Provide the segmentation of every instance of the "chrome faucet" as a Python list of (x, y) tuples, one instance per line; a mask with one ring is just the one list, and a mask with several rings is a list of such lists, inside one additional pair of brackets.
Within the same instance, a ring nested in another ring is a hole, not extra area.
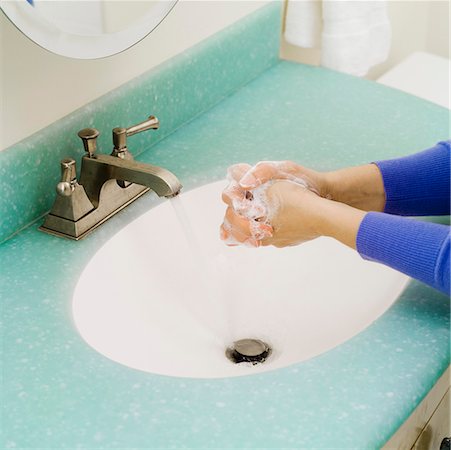
[(84, 237), (108, 219), (149, 190), (153, 190), (158, 196), (170, 198), (176, 196), (180, 191), (182, 187), (176, 176), (168, 170), (153, 165), (136, 162), (127, 148), (127, 137), (140, 132), (152, 129), (158, 129), (160, 123), (156, 117), (150, 116), (146, 121), (128, 128), (113, 128), (113, 141), (114, 147), (111, 155), (96, 154), (98, 130), (91, 128), (81, 130), (78, 135), (82, 140), (86, 154), (82, 159), (82, 164), (79, 183), (76, 177), (76, 164), (74, 159), (65, 159), (61, 161), (61, 180), (56, 187), (57, 195), (53, 206), (40, 229), (45, 232), (59, 236), (78, 240)]

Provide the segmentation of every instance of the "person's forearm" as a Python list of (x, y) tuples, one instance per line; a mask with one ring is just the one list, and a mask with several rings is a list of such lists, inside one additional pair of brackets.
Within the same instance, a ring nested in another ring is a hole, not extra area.
[(421, 281), (449, 295), (450, 289), (450, 235), (448, 226), (416, 220), (384, 213), (371, 212), (366, 214), (360, 225), (357, 235), (357, 250), (362, 257), (369, 260), (380, 262)]
[(318, 210), (319, 217), (318, 222), (318, 231), (320, 235), (331, 237), (356, 250), (356, 241), (358, 230), (366, 212), (342, 203), (335, 201), (326, 199), (322, 199), (321, 204)]
[(378, 167), (374, 164), (368, 164), (362, 166), (346, 168), (324, 174), (326, 182), (326, 196), (337, 202), (341, 202), (364, 211), (383, 211), (385, 206), (385, 193), (383, 181), (381, 173)]

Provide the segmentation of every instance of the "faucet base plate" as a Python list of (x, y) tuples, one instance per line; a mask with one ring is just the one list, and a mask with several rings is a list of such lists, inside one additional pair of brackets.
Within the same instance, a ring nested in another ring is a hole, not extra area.
[(77, 221), (73, 221), (50, 213), (46, 218), (43, 224), (38, 229), (42, 231), (55, 236), (67, 238), (74, 240), (79, 240), (84, 238), (107, 220), (134, 201), (150, 190), (149, 188), (141, 185), (133, 184), (125, 188), (120, 187), (115, 180), (110, 180), (103, 186), (101, 195), (105, 194), (115, 199), (114, 203), (110, 201), (107, 209), (100, 201), (100, 206)]

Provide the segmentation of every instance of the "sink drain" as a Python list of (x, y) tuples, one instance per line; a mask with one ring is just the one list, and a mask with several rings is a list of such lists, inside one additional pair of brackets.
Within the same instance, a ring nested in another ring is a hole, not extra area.
[(263, 341), (256, 339), (242, 339), (234, 342), (231, 346), (227, 348), (225, 353), (228, 359), (237, 364), (239, 363), (246, 362), (255, 365), (262, 363), (268, 358), (272, 351), (271, 347)]

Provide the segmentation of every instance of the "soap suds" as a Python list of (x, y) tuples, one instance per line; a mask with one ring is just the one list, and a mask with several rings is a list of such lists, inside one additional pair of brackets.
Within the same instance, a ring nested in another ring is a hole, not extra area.
[[(250, 237), (233, 228), (229, 220), (225, 219), (223, 225), (224, 234), (222, 238), (227, 245), (245, 245), (253, 247), (259, 246), (262, 240), (269, 238), (273, 236), (273, 229), (271, 222), (279, 210), (280, 206), (276, 199), (268, 200), (267, 191), (272, 185), (278, 181), (282, 181), (291, 182), (315, 192), (317, 191), (304, 179), (285, 172), (283, 168), (283, 162), (273, 161), (263, 161), (247, 171), (242, 179), (245, 179), (250, 173), (253, 177), (253, 170), (261, 164), (272, 165), (276, 170), (274, 172), (279, 174), (281, 178), (273, 178), (253, 189), (244, 190), (237, 178), (241, 174), (250, 166), (243, 164), (237, 164), (230, 167), (227, 172), (227, 177), (229, 184), (224, 191), (227, 197), (231, 199), (232, 207), (235, 213), (249, 221), (249, 227)], [(237, 239), (242, 238), (242, 243)]]
[[(273, 169), (272, 177), (268, 180), (268, 171), (265, 172), (265, 180), (270, 181), (283, 180), (292, 181), (307, 188), (318, 195), (320, 194), (313, 183), (304, 175), (301, 177), (292, 174), (286, 166), (293, 163), (285, 161), (261, 161), (252, 167), (244, 174), (239, 183), (245, 186), (249, 184), (261, 183), (262, 179), (255, 175), (262, 169), (262, 166), (271, 166)], [(247, 165), (244, 164), (236, 164), (235, 166), (241, 170)], [(229, 172), (232, 173), (236, 173), (236, 169)]]

